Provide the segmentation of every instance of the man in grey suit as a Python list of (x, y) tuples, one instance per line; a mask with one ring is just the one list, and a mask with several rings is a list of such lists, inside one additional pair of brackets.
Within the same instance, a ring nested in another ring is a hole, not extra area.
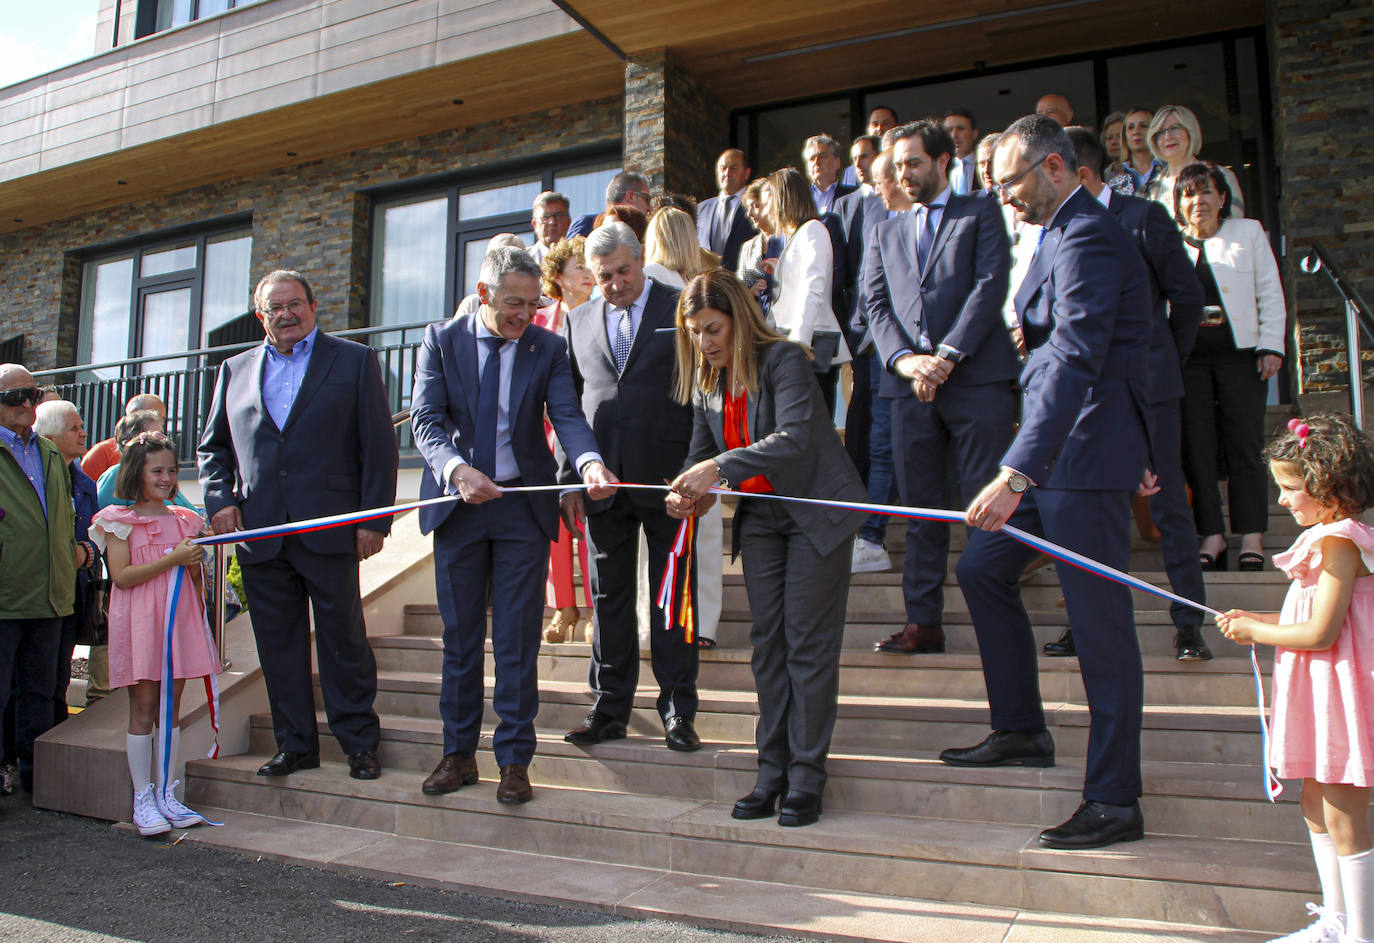
[[(212, 529), (219, 534), (391, 505), (395, 498), (398, 451), (382, 376), (374, 353), (365, 346), (330, 336), (316, 328), (317, 301), (309, 282), (299, 272), (278, 270), (262, 278), (254, 291), (254, 306), (267, 335), (265, 344), (230, 358), (221, 365), (204, 435), (198, 449), (201, 482)], [(366, 635), (358, 582), (358, 562), (378, 552), (391, 524), (383, 520), (243, 543), (237, 549), (271, 708), (278, 753), (257, 772), (266, 777), (319, 767), (319, 747), (311, 674), (309, 605), (313, 606), (321, 689), (331, 730), (348, 756), (350, 775), (362, 779), (378, 778), (379, 724), (375, 713), (376, 663)]]
[[(596, 230), (586, 239), (586, 261), (603, 295), (571, 311), (566, 321), (574, 382), (605, 463), (620, 481), (657, 484), (672, 479), (682, 467), (692, 434), (692, 412), (671, 398), (675, 366), (675, 310), (679, 292), (648, 279), (643, 270), (641, 244), (627, 225), (615, 221)], [(590, 553), (594, 633), (590, 683), (597, 699), (584, 724), (569, 732), (564, 739), (581, 746), (625, 737), (639, 675), (640, 655), (636, 609), (639, 535), (642, 529), (647, 543), (650, 586), (659, 586), (677, 529), (657, 492), (623, 489), (610, 499), (585, 501), (579, 491), (563, 495), (563, 515), (571, 533), (584, 515)], [(657, 704), (669, 749), (692, 752), (701, 746), (693, 725), (697, 704), (698, 651), (680, 632), (666, 632), (663, 612), (653, 606), (650, 621), (651, 664), (660, 689)], [(568, 456), (563, 462), (559, 480), (569, 484), (578, 480)]]
[[(1000, 210), (992, 200), (953, 194), (946, 175), (955, 148), (950, 134), (931, 121), (917, 121), (894, 131), (894, 165), (915, 208), (905, 216), (878, 223), (866, 248), (864, 298), (883, 376), (880, 394), (892, 407), (893, 458), (902, 503), (926, 507), (949, 507), (950, 463), (966, 493), (997, 473), (998, 462), (1012, 436), (1018, 359), (1001, 315), (1010, 269), (1009, 243)], [(905, 654), (944, 652), (943, 593), (950, 529), (944, 522), (909, 521), (903, 582), (907, 621), (903, 629), (875, 646), (880, 651)]]

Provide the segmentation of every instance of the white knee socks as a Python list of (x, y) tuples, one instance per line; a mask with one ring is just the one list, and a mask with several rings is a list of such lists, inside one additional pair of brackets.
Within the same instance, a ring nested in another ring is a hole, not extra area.
[(140, 793), (152, 784), (151, 772), (152, 768), (153, 742), (153, 734), (140, 735), (126, 734), (126, 754), (134, 793)]
[(1350, 941), (1368, 941), (1374, 938), (1374, 901), (1374, 850), (1367, 850), (1358, 854), (1338, 857), (1338, 863), (1340, 884), (1343, 893), (1346, 917), (1345, 933)]

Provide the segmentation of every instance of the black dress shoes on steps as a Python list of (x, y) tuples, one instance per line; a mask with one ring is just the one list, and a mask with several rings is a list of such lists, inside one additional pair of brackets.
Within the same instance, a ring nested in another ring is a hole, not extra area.
[(318, 753), (300, 753), (288, 751), (280, 751), (258, 769), (257, 776), (284, 776), (302, 770), (319, 769), (320, 762)]
[(1071, 628), (1066, 628), (1057, 640), (1045, 643), (1043, 647), (1043, 655), (1050, 657), (1073, 657), (1077, 654)]
[(778, 825), (786, 827), (797, 827), (810, 825), (818, 821), (821, 813), (821, 796), (789, 789), (779, 808)]
[(1071, 818), (1059, 826), (1042, 832), (1038, 841), (1044, 847), (1067, 850), (1100, 848), (1119, 842), (1136, 841), (1144, 838), (1143, 818), (1138, 801), (1126, 806), (1085, 800)]
[(750, 794), (736, 801), (731, 813), (731, 817), (738, 820), (752, 820), (772, 817), (774, 811), (774, 807), (779, 794), (778, 790), (773, 790), (762, 787), (756, 787)]
[(590, 745), (609, 740), (624, 739), (627, 734), (626, 725), (607, 714), (594, 710), (587, 715), (583, 724), (567, 733), (564, 738), (566, 742), (578, 745)]
[(377, 780), (381, 774), (381, 767), (375, 752), (368, 750), (349, 755), (348, 759), (349, 773), (351, 778), (363, 780)]
[(1213, 659), (1213, 655), (1202, 635), (1200, 626), (1193, 625), (1184, 627), (1177, 630), (1174, 641), (1177, 661), (1204, 661)]
[(688, 718), (680, 716), (674, 716), (665, 725), (665, 739), (667, 747), (672, 750), (682, 752), (691, 752), (701, 749), (701, 740), (694, 728), (693, 722)]
[(947, 765), (959, 767), (1025, 766), (1032, 767), (1053, 767), (1055, 763), (1055, 750), (1053, 741), (1048, 731), (1043, 729), (1037, 731), (994, 731), (982, 742), (972, 747), (946, 749), (940, 755), (940, 760)]

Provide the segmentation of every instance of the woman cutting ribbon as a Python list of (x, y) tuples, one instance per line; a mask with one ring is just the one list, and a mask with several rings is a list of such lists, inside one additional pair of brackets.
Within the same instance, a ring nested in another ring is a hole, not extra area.
[[(695, 277), (682, 292), (677, 311), (677, 400), (694, 406), (694, 430), (686, 468), (674, 481), (666, 500), (668, 513), (680, 519), (703, 513), (715, 500), (709, 489), (720, 486), (748, 493), (774, 493), (844, 501), (863, 501), (867, 493), (831, 422), (812, 368), (809, 349), (788, 341), (768, 327), (758, 306), (735, 276), (719, 270)], [(759, 700), (757, 786), (734, 805), (734, 819), (770, 817), (780, 795), (779, 825), (805, 826), (818, 820), (826, 777), (825, 765), (836, 715), (839, 661), (849, 583), (849, 549), (863, 515), (858, 511), (793, 502), (743, 500), (734, 519), (734, 552), (741, 554), (753, 623), (751, 664)]]

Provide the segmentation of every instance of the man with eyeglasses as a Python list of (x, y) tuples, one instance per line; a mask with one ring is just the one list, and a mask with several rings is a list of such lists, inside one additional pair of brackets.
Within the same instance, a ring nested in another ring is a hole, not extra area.
[[(1017, 219), (1044, 226), (1037, 252), (1015, 298), (1029, 357), (1022, 373), (1022, 422), (995, 475), (967, 508), (966, 519), (973, 529), (956, 571), (979, 642), (993, 733), (976, 746), (944, 750), (940, 760), (955, 767), (1054, 766), (1055, 754), (1039, 691), (1036, 644), (1017, 581), (1037, 552), (1001, 532), (1007, 522), (1119, 570), (1130, 569), (1131, 496), (1149, 475), (1149, 356), (1153, 297), (1145, 264), (1125, 231), (1079, 183), (1075, 147), (1057, 121), (1030, 115), (1011, 124), (994, 151), (994, 193), (1016, 210)], [(1060, 565), (1059, 575), (1075, 637), (1091, 717), (1082, 804), (1069, 820), (1040, 834), (1040, 845), (1065, 849), (1093, 848), (1142, 838), (1140, 743), (1143, 703), (1143, 670), (1130, 589), (1075, 566)]]
[[(607, 185), (605, 192), (605, 209), (609, 210), (616, 205), (627, 205), (632, 206), (644, 213), (646, 217), (651, 214), (651, 194), (648, 181), (642, 174), (633, 171), (625, 170), (616, 174)], [(596, 217), (600, 214), (591, 213), (582, 215), (575, 219), (567, 231), (566, 238), (589, 235), (595, 227)]]
[(565, 238), (571, 224), (570, 202), (564, 194), (553, 191), (544, 191), (534, 200), (531, 226), (536, 238), (536, 243), (527, 250), (537, 263), (542, 264), (544, 257), (553, 245)]
[[(278, 270), (262, 278), (254, 291), (254, 308), (266, 332), (265, 343), (228, 359), (221, 365), (206, 427), (198, 451), (205, 505), (213, 532), (220, 534), (392, 505), (395, 499), (398, 453), (385, 387), (375, 354), (366, 346), (330, 336), (316, 327), (317, 300), (309, 283), (299, 272)], [(319, 743), (311, 673), (309, 604), (313, 609), (320, 682), (326, 715), (354, 779), (376, 779), (381, 773), (376, 753), (381, 732), (375, 711), (376, 663), (366, 635), (358, 583), (358, 563), (380, 550), (391, 520), (386, 519), (240, 543), (237, 549), (271, 711), (278, 753), (258, 770), (260, 776), (280, 776), (319, 766)]]
[(16, 742), (22, 787), (32, 792), (34, 740), (53, 725), (53, 680), (56, 675), (62, 619), (73, 611), (76, 572), (75, 517), (70, 481), (60, 449), (33, 429), (41, 395), (30, 372), (18, 363), (0, 365), (0, 515), (0, 709), (8, 703), (13, 688), (16, 698)]

